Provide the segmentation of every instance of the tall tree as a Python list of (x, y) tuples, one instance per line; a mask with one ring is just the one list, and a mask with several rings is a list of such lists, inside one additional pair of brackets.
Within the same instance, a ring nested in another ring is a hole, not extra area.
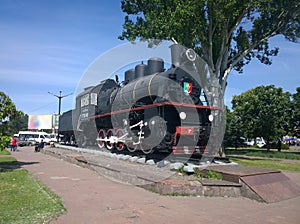
[(13, 118), (12, 117), (8, 123), (8, 134), (11, 135), (20, 132), (18, 131), (27, 130), (28, 124), (28, 115), (21, 111), (16, 111), (15, 116)]
[(271, 140), (275, 140), (282, 137), (287, 133), (288, 129), (288, 122), (290, 118), (290, 105), (291, 107), (290, 93), (286, 92), (283, 92), (282, 88), (276, 88), (273, 84), (268, 86), (260, 86), (253, 89), (247, 91), (238, 96), (234, 96), (232, 101), (232, 105), (234, 117), (239, 123), (239, 128), (246, 137), (251, 138), (262, 137), (267, 140), (268, 145)]
[[(298, 42), (300, 37), (300, 4), (299, 0), (122, 0), (121, 5), (123, 12), (127, 14), (123, 26), (123, 33), (118, 37), (122, 40), (134, 41), (137, 39), (150, 41), (151, 44), (156, 44), (160, 42), (159, 40), (170, 40), (174, 38), (181, 44), (187, 47), (195, 49), (199, 56), (207, 63), (210, 73), (210, 84), (215, 96), (220, 98), (215, 106), (224, 107), (224, 93), (226, 88), (228, 76), (233, 69), (239, 72), (243, 72), (243, 66), (247, 64), (254, 58), (267, 65), (271, 64), (271, 56), (276, 56), (278, 53), (278, 48), (270, 49), (269, 40), (273, 36), (281, 34), (289, 41)], [(224, 121), (222, 113), (219, 120)], [(220, 130), (221, 134), (225, 130)]]
[(291, 121), (291, 134), (294, 136), (300, 137), (300, 87), (299, 87), (295, 90), (297, 91), (296, 93), (292, 95), (292, 101), (291, 114), (292, 112)]
[(235, 118), (233, 111), (232, 113), (226, 105), (225, 109), (226, 115), (226, 127), (225, 131), (224, 140), (225, 147), (232, 146), (233, 146), (236, 148), (242, 145), (243, 141), (243, 139), (241, 138), (243, 135), (239, 127), (239, 120)]
[(0, 150), (2, 150), (6, 147), (9, 142), (10, 139), (8, 135), (7, 130), (8, 126), (7, 126), (10, 119), (11, 118), (15, 115), (16, 109), (14, 104), (10, 98), (3, 92), (0, 92)]
[(234, 69), (239, 72), (243, 72), (243, 66), (248, 63), (254, 58), (267, 65), (271, 64), (271, 56), (276, 56), (278, 52), (278, 48), (270, 49), (268, 39), (274, 36), (281, 34), (291, 41), (298, 42), (300, 35), (300, 4), (299, 0), (194, 0), (122, 0), (122, 10), (127, 14), (123, 26), (123, 32), (119, 38), (131, 41), (138, 39), (145, 40), (154, 39), (170, 40), (174, 38), (180, 43), (188, 47), (195, 49), (202, 58), (207, 63), (211, 70), (211, 79), (218, 79), (223, 93), (226, 87), (227, 78), (230, 72)]

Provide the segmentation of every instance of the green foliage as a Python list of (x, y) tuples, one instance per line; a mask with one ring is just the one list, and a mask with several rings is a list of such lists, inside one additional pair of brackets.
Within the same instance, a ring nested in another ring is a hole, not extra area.
[(300, 137), (300, 88), (299, 86), (296, 90), (296, 93), (292, 95), (292, 104), (291, 111), (292, 115), (291, 116), (290, 131), (292, 136), (295, 136)]
[(0, 92), (0, 119), (4, 120), (5, 119), (8, 117), (9, 117), (15, 113), (15, 106), (12, 101), (4, 92)]
[(222, 180), (222, 175), (219, 173), (215, 171), (211, 170), (207, 170), (207, 178), (211, 180)]
[(232, 146), (237, 147), (235, 148), (243, 146), (243, 139), (241, 138), (243, 135), (238, 125), (237, 121), (234, 116), (234, 113), (229, 110), (227, 106), (226, 107), (225, 109), (226, 113), (226, 128), (224, 138), (224, 143), (225, 147)]
[(10, 142), (10, 137), (8, 136), (1, 136), (1, 132), (0, 135), (0, 151), (4, 150), (9, 144)]
[[(234, 0), (228, 1), (216, 0), (122, 0), (121, 5), (123, 12), (127, 14), (123, 26), (123, 32), (119, 38), (133, 41), (137, 39), (146, 40), (154, 39), (165, 40), (170, 40), (174, 38), (180, 43), (187, 47), (194, 48), (201, 57), (206, 61), (208, 65), (214, 73), (215, 78), (219, 79), (224, 92), (228, 75), (232, 69), (242, 72), (243, 66), (249, 63), (254, 58), (267, 65), (271, 64), (270, 56), (276, 56), (278, 52), (278, 48), (270, 49), (268, 42), (269, 38), (276, 35), (283, 34), (289, 41), (298, 42), (300, 35), (300, 30), (299, 25), (300, 19), (299, 10), (300, 4), (299, 0), (255, 0), (251, 1), (241, 0)], [(156, 44), (160, 42), (156, 40), (150, 44)]]
[(8, 135), (6, 134), (7, 128), (7, 123), (11, 117), (12, 117), (15, 115), (16, 109), (14, 104), (10, 98), (3, 92), (0, 92), (0, 133), (2, 133), (2, 135)]
[(184, 170), (184, 165), (182, 165), (178, 170), (178, 172), (184, 175), (188, 175), (187, 174)]
[(27, 130), (28, 124), (28, 115), (21, 111), (16, 111), (15, 116), (11, 118), (9, 122), (8, 123), (8, 131), (7, 129), (8, 135), (12, 136), (14, 134), (19, 133), (17, 132)]
[(194, 176), (199, 179), (201, 179), (205, 176), (204, 175), (200, 170), (195, 167), (194, 170)]
[(8, 127), (8, 123), (11, 118), (14, 117), (16, 110), (15, 106), (11, 99), (3, 92), (0, 92), (0, 150), (1, 150), (5, 149), (8, 145), (10, 141), (10, 137), (6, 136), (8, 135), (7, 131)]
[(268, 141), (275, 140), (282, 137), (287, 132), (288, 126), (288, 122), (287, 122), (290, 118), (290, 111), (289, 109), (291, 104), (290, 97), (290, 93), (282, 91), (282, 88), (276, 88), (273, 84), (268, 86), (260, 86), (253, 89), (247, 91), (238, 96), (234, 96), (232, 102), (234, 112), (234, 118), (238, 125), (239, 130), (246, 136), (249, 138), (254, 138), (258, 136), (263, 138)]

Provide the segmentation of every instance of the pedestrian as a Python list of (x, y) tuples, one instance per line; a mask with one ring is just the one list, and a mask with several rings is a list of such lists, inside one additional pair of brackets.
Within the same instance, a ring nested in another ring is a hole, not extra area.
[(38, 143), (35, 147), (35, 152), (39, 152), (41, 148), (42, 150), (44, 147), (44, 143), (43, 138), (40, 143)]
[(39, 144), (39, 149), (43, 149), (44, 148), (44, 144), (45, 144), (42, 138), (41, 141)]
[(16, 137), (13, 137), (11, 144), (11, 151), (16, 151), (17, 149), (17, 141)]
[(282, 149), (281, 144), (281, 139), (279, 138), (277, 142), (278, 153), (279, 152), (281, 152), (281, 147)]

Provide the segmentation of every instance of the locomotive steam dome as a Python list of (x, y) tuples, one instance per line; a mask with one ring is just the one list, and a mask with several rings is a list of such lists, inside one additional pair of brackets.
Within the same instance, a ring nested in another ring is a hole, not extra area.
[(135, 67), (135, 78), (140, 78), (146, 76), (148, 74), (148, 70), (147, 65), (146, 65), (142, 63), (143, 64), (140, 64)]
[(155, 57), (148, 59), (148, 68), (149, 74), (153, 74), (157, 72), (163, 72), (164, 70), (164, 63), (163, 59)]
[(124, 80), (126, 84), (130, 82), (135, 79), (135, 69), (130, 69), (126, 71), (125, 74), (125, 79)]

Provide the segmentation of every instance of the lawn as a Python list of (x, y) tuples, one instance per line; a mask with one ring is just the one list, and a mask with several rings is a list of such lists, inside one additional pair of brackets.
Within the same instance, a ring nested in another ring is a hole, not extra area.
[[(27, 170), (17, 170), (11, 168), (18, 162), (13, 157), (0, 155), (0, 223), (43, 223), (48, 222), (56, 217), (60, 214), (65, 211), (65, 210), (59, 197), (52, 192), (29, 174)], [(4, 155), (1, 151), (0, 154)]]
[(295, 172), (300, 172), (300, 163), (287, 162), (283, 161), (265, 160), (246, 159), (234, 158), (230, 158), (230, 161), (235, 162), (241, 165), (252, 166), (266, 168), (277, 170)]
[(242, 155), (260, 157), (274, 158), (287, 159), (296, 160), (300, 160), (300, 150), (283, 150), (280, 152), (276, 151), (278, 150), (271, 149), (268, 153), (266, 149), (258, 148), (238, 148), (236, 149), (232, 148), (228, 148), (226, 149), (225, 150), (225, 154), (228, 155)]

